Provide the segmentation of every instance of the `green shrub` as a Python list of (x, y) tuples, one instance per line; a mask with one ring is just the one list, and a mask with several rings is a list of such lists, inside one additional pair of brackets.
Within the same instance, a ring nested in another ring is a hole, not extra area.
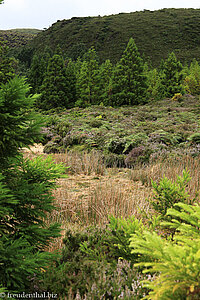
[(80, 295), (83, 296), (98, 278), (103, 266), (107, 264), (116, 265), (117, 261), (115, 256), (112, 252), (112, 243), (109, 242), (109, 234), (105, 229), (90, 227), (83, 231), (75, 233), (71, 231), (67, 231), (64, 241), (64, 245), (61, 257), (56, 263), (50, 267), (44, 275), (44, 284), (43, 289), (50, 290), (59, 294), (60, 297), (68, 296), (71, 291), (74, 295), (79, 291)]
[(185, 299), (192, 300), (199, 299), (200, 283), (200, 229), (200, 207), (196, 203), (195, 207), (181, 202), (174, 205), (178, 209), (169, 209), (167, 213), (171, 218), (175, 218), (169, 223), (164, 222), (163, 225), (164, 225), (177, 230), (173, 238), (174, 241), (162, 239), (159, 235), (147, 231), (142, 233), (141, 235), (135, 234), (130, 238), (130, 245), (133, 254), (141, 254), (151, 258), (148, 262), (141, 262), (135, 266), (145, 267), (144, 272), (158, 274), (153, 282), (146, 282), (145, 286), (153, 290), (143, 299), (171, 299), (178, 300)]
[(142, 222), (138, 220), (134, 217), (130, 217), (126, 219), (120, 218), (115, 218), (114, 216), (110, 216), (109, 219), (109, 228), (111, 229), (112, 237), (113, 242), (116, 249), (117, 256), (132, 262), (133, 263), (135, 263), (138, 259), (138, 255), (132, 255), (130, 249), (129, 244), (130, 244), (129, 240), (132, 234), (137, 233), (135, 232), (140, 232), (144, 229), (143, 228)]
[(60, 121), (58, 122), (57, 123), (54, 127), (54, 129), (58, 135), (60, 135), (63, 139), (66, 136), (69, 131), (71, 127), (71, 126), (68, 121), (64, 120), (60, 119), (62, 120), (58, 120)]
[(191, 135), (188, 139), (191, 143), (196, 144), (200, 144), (200, 133), (195, 133)]
[(177, 181), (173, 182), (169, 179), (165, 177), (161, 179), (159, 183), (152, 181), (152, 186), (154, 190), (154, 194), (153, 198), (149, 200), (152, 206), (156, 212), (162, 216), (162, 218), (165, 218), (166, 216), (167, 209), (173, 207), (175, 203), (179, 202), (188, 203), (192, 203), (196, 200), (194, 199), (190, 199), (189, 195), (185, 190), (189, 181), (191, 180), (191, 178), (188, 172), (184, 170), (183, 173), (182, 178), (181, 176), (177, 176)]
[(170, 145), (174, 145), (178, 143), (180, 138), (178, 135), (175, 135), (171, 133), (165, 131), (161, 129), (151, 133), (149, 136), (149, 142), (156, 142), (163, 143), (169, 146)]
[(102, 126), (103, 124), (103, 122), (102, 121), (98, 119), (93, 119), (95, 120), (91, 120), (89, 123), (90, 127), (93, 128), (98, 128)]
[[(51, 291), (58, 294), (60, 299), (72, 299), (76, 297), (83, 299), (114, 299), (127, 297), (124, 299), (140, 299), (149, 290), (142, 286), (141, 281), (145, 279), (153, 280), (153, 276), (140, 274), (137, 269), (132, 268), (129, 262), (124, 259), (122, 261), (118, 256), (120, 253), (115, 244), (115, 242), (119, 242), (120, 238), (113, 235), (110, 230), (96, 227), (90, 227), (82, 231), (73, 234), (72, 231), (67, 231), (64, 241), (64, 247), (62, 253), (61, 258), (57, 260), (55, 264), (50, 267), (44, 275), (44, 280), (42, 290)], [(139, 225), (133, 225), (133, 219), (132, 221), (132, 228), (135, 228)], [(120, 234), (121, 238), (123, 235), (122, 230)], [(136, 257), (138, 255), (131, 255)]]

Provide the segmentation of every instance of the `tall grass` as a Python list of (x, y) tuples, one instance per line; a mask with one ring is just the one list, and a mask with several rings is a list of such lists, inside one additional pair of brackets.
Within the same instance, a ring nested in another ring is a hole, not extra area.
[[(100, 153), (95, 151), (89, 153), (85, 152), (83, 153), (70, 151), (64, 154), (54, 154), (53, 156), (55, 163), (63, 163), (70, 168), (67, 170), (68, 174), (68, 178), (59, 179), (58, 183), (59, 187), (54, 191), (55, 203), (57, 208), (48, 218), (48, 223), (57, 222), (62, 223), (63, 233), (63, 237), (65, 233), (65, 229), (71, 229), (78, 230), (89, 225), (100, 225), (108, 223), (108, 215), (113, 215), (117, 217), (126, 217), (133, 215), (140, 217), (141, 215), (140, 210), (145, 211), (148, 215), (151, 211), (148, 200), (152, 195), (152, 191), (151, 180), (158, 181), (165, 176), (175, 182), (177, 175), (181, 175), (184, 169), (190, 171), (191, 179), (188, 185), (188, 193), (193, 196), (200, 190), (200, 158), (193, 158), (187, 155), (177, 158), (163, 160), (159, 159), (148, 165), (139, 165), (132, 169), (106, 168)], [(61, 249), (62, 245), (62, 237), (57, 239), (56, 243), (52, 244), (52, 251), (56, 249)], [(33, 154), (29, 154), (29, 158)]]
[(54, 154), (55, 161), (58, 163), (61, 162), (66, 164), (69, 168), (70, 173), (73, 174), (80, 174), (89, 175), (94, 174), (99, 175), (103, 175), (105, 171), (105, 165), (103, 161), (103, 156), (97, 151), (91, 151), (90, 153), (86, 152), (69, 151), (64, 154)]
[(198, 157), (194, 158), (188, 155), (183, 156), (175, 159), (169, 159), (163, 160), (159, 159), (151, 164), (147, 166), (139, 166), (134, 169), (129, 171), (129, 178), (134, 181), (141, 181), (145, 185), (151, 187), (151, 180), (158, 182), (165, 176), (173, 181), (176, 181), (178, 175), (182, 175), (184, 169), (190, 171), (191, 180), (188, 185), (188, 192), (194, 197), (196, 193), (200, 191), (200, 158)]

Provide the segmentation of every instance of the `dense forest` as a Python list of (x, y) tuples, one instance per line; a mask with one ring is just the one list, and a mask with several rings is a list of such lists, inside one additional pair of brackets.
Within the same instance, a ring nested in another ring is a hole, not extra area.
[[(199, 202), (200, 176), (199, 166), (200, 160), (200, 90), (199, 37), (199, 10), (187, 9), (164, 9), (156, 12), (147, 11), (102, 17), (75, 18), (58, 22), (21, 46), (10, 50), (5, 39), (0, 41), (0, 260), (0, 297), (6, 298), (85, 299), (155, 299), (192, 300), (199, 299), (200, 287), (200, 212)], [(26, 151), (27, 147), (40, 144), (43, 150), (41, 155)]]

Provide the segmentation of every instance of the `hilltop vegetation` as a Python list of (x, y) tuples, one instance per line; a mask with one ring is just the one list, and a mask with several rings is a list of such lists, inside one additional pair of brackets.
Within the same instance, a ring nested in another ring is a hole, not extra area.
[(24, 46), (38, 34), (42, 30), (34, 29), (12, 29), (10, 30), (0, 30), (0, 40), (2, 40), (6, 42), (10, 49), (11, 48), (17, 48), (23, 46)]
[(58, 44), (59, 44), (65, 56), (74, 59), (84, 54), (90, 47), (94, 46), (96, 50), (101, 62), (110, 59), (114, 64), (118, 61), (130, 38), (133, 37), (142, 55), (151, 62), (153, 66), (158, 66), (161, 59), (165, 59), (170, 52), (174, 51), (177, 57), (182, 63), (189, 62), (194, 58), (198, 58), (200, 50), (200, 9), (163, 9), (156, 11), (150, 11), (146, 10), (138, 12), (128, 13), (121, 13), (117, 15), (113, 15), (100, 17), (86, 17), (74, 18), (67, 20), (58, 21), (49, 28), (36, 36), (23, 51), (27, 56), (27, 50), (31, 56), (44, 50), (46, 46), (50, 47), (54, 52)]

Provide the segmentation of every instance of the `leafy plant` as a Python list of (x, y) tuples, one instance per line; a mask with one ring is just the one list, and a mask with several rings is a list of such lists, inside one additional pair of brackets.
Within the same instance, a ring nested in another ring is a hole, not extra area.
[(146, 262), (141, 262), (135, 266), (145, 267), (144, 273), (149, 272), (156, 274), (156, 279), (152, 282), (146, 282), (145, 286), (153, 290), (143, 299), (199, 299), (200, 283), (200, 257), (199, 253), (200, 241), (199, 227), (200, 217), (200, 208), (197, 204), (193, 206), (181, 202), (174, 205), (179, 209), (170, 208), (166, 213), (172, 218), (171, 222), (164, 222), (163, 225), (176, 229), (176, 232), (174, 236), (174, 242), (163, 239), (154, 232), (154, 233), (146, 231), (141, 234), (134, 234), (130, 239), (130, 245), (133, 254), (140, 254), (148, 256), (152, 259), (152, 261)]
[(167, 209), (173, 207), (175, 203), (179, 202), (188, 203), (192, 203), (196, 200), (194, 199), (190, 199), (190, 198), (189, 194), (185, 191), (186, 188), (188, 183), (191, 179), (189, 172), (184, 170), (183, 173), (182, 178), (181, 176), (177, 176), (177, 181), (175, 182), (165, 177), (162, 178), (159, 183), (152, 181), (152, 186), (154, 190), (154, 195), (152, 199), (150, 199), (150, 203), (156, 212), (162, 216), (162, 218), (166, 218)]
[(132, 262), (133, 263), (137, 262), (138, 256), (136, 255), (132, 255), (130, 249), (129, 244), (130, 244), (129, 240), (132, 234), (136, 233), (137, 232), (142, 232), (143, 228), (143, 226), (142, 221), (140, 221), (133, 216), (126, 219), (120, 218), (115, 218), (114, 216), (110, 216), (109, 219), (109, 228), (111, 229), (112, 237), (113, 242), (116, 249), (117, 256)]

